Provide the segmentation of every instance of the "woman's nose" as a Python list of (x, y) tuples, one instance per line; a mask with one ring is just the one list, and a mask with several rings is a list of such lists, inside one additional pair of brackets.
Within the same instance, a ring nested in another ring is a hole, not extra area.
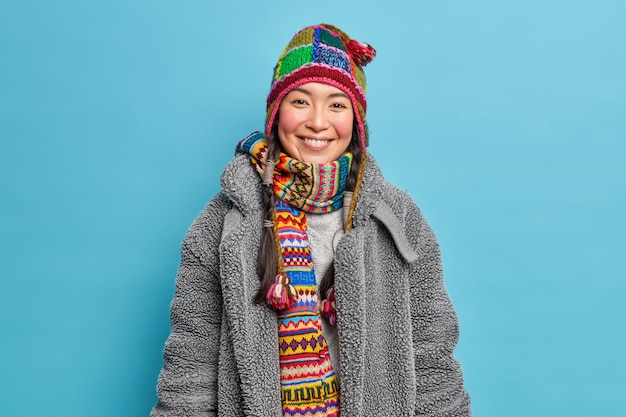
[(308, 119), (306, 125), (309, 128), (315, 131), (321, 131), (327, 129), (329, 126), (329, 120), (326, 114), (325, 109), (321, 108), (312, 108)]

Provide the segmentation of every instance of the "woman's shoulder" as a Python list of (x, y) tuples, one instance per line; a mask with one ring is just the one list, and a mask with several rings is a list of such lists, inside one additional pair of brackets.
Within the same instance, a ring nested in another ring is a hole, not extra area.
[(375, 204), (379, 204), (383, 202), (399, 213), (409, 209), (414, 210), (419, 210), (418, 205), (408, 191), (395, 184), (388, 181), (384, 176), (380, 167), (375, 159), (372, 155), (368, 155), (367, 164), (363, 181), (363, 193), (365, 198), (371, 200)]
[(371, 213), (372, 215), (387, 224), (394, 224), (413, 242), (426, 238), (429, 240), (433, 239), (432, 231), (422, 211), (413, 197), (407, 190), (397, 185), (390, 182), (384, 177), (380, 168), (373, 158), (368, 158), (369, 168), (369, 180), (363, 184), (369, 188), (365, 192), (366, 200), (370, 200), (364, 205), (372, 206)]
[(220, 177), (221, 191), (227, 199), (228, 199), (245, 215), (260, 209), (262, 204), (261, 197), (261, 180), (259, 175), (252, 164), (248, 155), (242, 154), (237, 154), (225, 167)]
[(225, 216), (233, 208), (233, 203), (223, 191), (219, 191), (204, 207), (196, 217), (189, 228), (185, 240), (194, 240), (212, 233), (221, 233), (222, 224)]
[(221, 235), (224, 221), (228, 214), (235, 208), (244, 215), (260, 207), (260, 178), (253, 168), (248, 157), (240, 154), (235, 156), (224, 168), (220, 177), (221, 188), (211, 199), (197, 216), (189, 228), (186, 239), (198, 239), (205, 240), (208, 235)]

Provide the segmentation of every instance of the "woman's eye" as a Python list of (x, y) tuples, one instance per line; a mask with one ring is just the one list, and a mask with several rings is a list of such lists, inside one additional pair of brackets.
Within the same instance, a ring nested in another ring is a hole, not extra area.
[(305, 105), (307, 104), (305, 100), (301, 99), (294, 99), (293, 101), (292, 99), (292, 104), (299, 105)]
[(333, 108), (340, 109), (344, 109), (348, 107), (342, 103), (334, 103), (330, 106)]

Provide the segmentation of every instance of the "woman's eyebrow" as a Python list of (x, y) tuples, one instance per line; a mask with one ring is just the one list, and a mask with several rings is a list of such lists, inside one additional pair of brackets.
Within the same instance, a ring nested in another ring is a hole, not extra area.
[(333, 93), (328, 96), (330, 98), (342, 97), (343, 98), (350, 99), (350, 97), (346, 94), (342, 92), (336, 92), (338, 93)]
[[(350, 99), (350, 98), (346, 93), (342, 92), (335, 92), (337, 93), (332, 93), (328, 95), (328, 98), (333, 98), (340, 97), (348, 99)], [(296, 87), (291, 90), (292, 91), (296, 91), (310, 96), (312, 95), (311, 91), (303, 87)]]
[(291, 90), (292, 91), (296, 91), (301, 92), (308, 95), (311, 95), (311, 92), (308, 90), (302, 87), (296, 87)]

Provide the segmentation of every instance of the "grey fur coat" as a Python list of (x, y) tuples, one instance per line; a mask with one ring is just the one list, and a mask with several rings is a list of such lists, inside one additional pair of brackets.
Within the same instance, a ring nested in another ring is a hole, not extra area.
[[(444, 287), (439, 248), (434, 235), (409, 195), (385, 181), (374, 159), (369, 157), (353, 220), (354, 227), (339, 242), (335, 257), (335, 285), (338, 315), (340, 403), (342, 417), (387, 416), (425, 416), (434, 417), (471, 416), (469, 398), (464, 389), (461, 367), (452, 354), (458, 339), (458, 325), (455, 312)], [(252, 304), (252, 300), (259, 286), (255, 268), (262, 223), (261, 180), (245, 155), (234, 158), (221, 176), (222, 189), (194, 221), (182, 243), (182, 256), (171, 308), (171, 332), (164, 349), (164, 364), (157, 386), (159, 401), (150, 414), (154, 417), (211, 416), (281, 417), (281, 408), (276, 315), (268, 306)]]

